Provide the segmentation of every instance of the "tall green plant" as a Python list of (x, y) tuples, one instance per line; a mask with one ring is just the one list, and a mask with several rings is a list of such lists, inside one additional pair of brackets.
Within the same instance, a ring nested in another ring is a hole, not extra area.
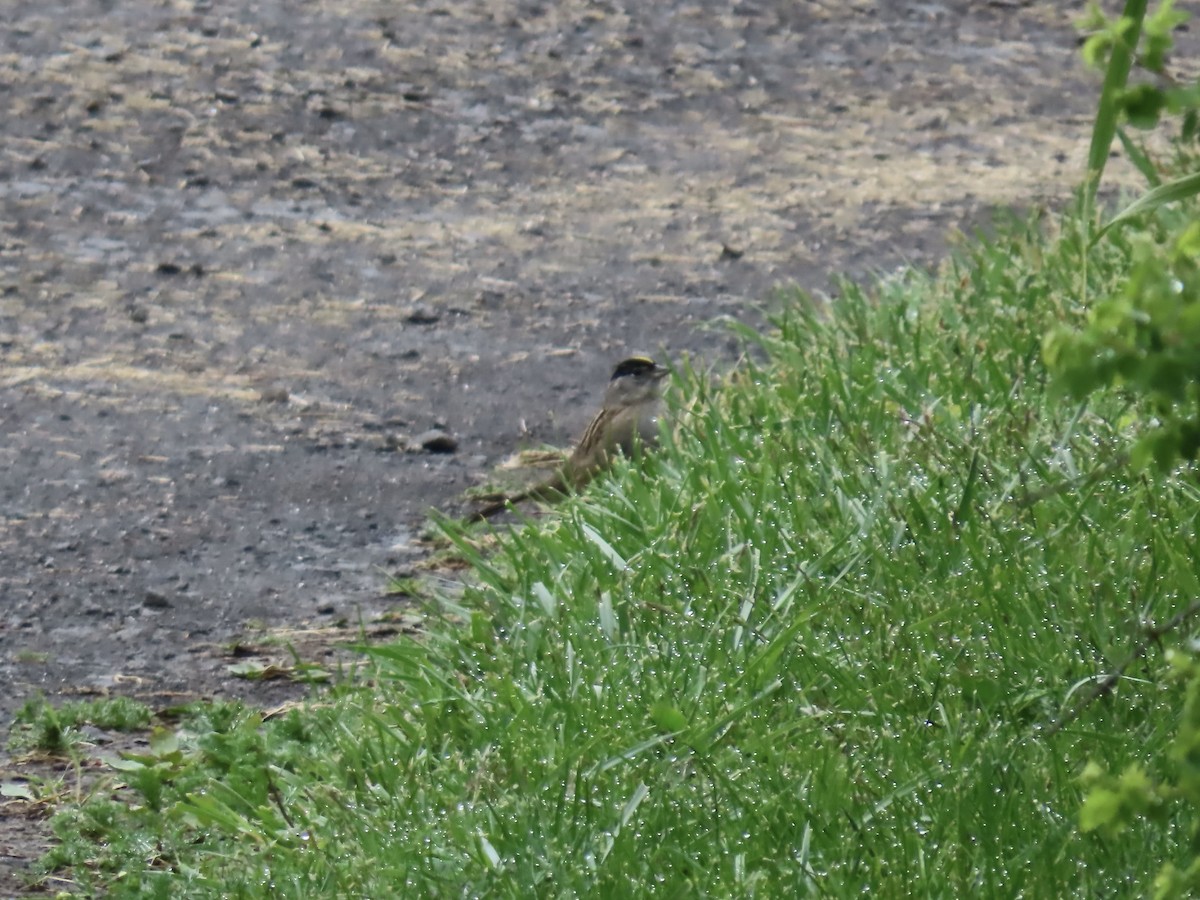
[[(1200, 226), (1190, 201), (1200, 190), (1200, 172), (1190, 172), (1166, 182), (1146, 149), (1127, 134), (1123, 126), (1152, 127), (1167, 113), (1181, 117), (1180, 145), (1195, 137), (1200, 98), (1198, 86), (1183, 87), (1167, 80), (1166, 61), (1172, 46), (1172, 35), (1189, 17), (1165, 0), (1149, 15), (1146, 0), (1127, 0), (1121, 16), (1109, 20), (1093, 4), (1083, 25), (1091, 30), (1083, 51), (1088, 64), (1105, 66), (1105, 76), (1092, 133), (1082, 199), (1087, 246), (1116, 238), (1117, 231), (1138, 223), (1144, 227), (1129, 240), (1134, 246), (1134, 263), (1127, 280), (1106, 296), (1094, 299), (1086, 295), (1087, 271), (1081, 271), (1081, 301), (1089, 310), (1084, 327), (1064, 326), (1048, 334), (1043, 346), (1045, 360), (1071, 393), (1082, 398), (1101, 388), (1119, 388), (1143, 403), (1143, 424), (1132, 454), (1136, 463), (1155, 463), (1164, 468), (1200, 455)], [(1096, 227), (1096, 199), (1113, 140), (1118, 137), (1152, 188), (1102, 226)], [(1135, 65), (1160, 81), (1128, 84)], [(1167, 204), (1181, 204), (1178, 210), (1166, 210)]]
[[(1173, 677), (1186, 682), (1186, 696), (1180, 726), (1170, 755), (1179, 773), (1172, 780), (1160, 781), (1150, 776), (1142, 764), (1130, 764), (1120, 775), (1114, 775), (1095, 763), (1089, 764), (1080, 778), (1088, 792), (1081, 811), (1081, 826), (1084, 831), (1097, 831), (1113, 838), (1125, 832), (1141, 817), (1164, 821), (1168, 808), (1176, 801), (1184, 801), (1194, 810), (1200, 809), (1200, 661), (1192, 654), (1175, 651), (1167, 653)], [(1165, 863), (1155, 878), (1153, 896), (1156, 900), (1175, 900), (1200, 894), (1200, 819), (1194, 816), (1189, 827), (1190, 860), (1180, 868), (1171, 862)]]
[[(1105, 295), (1093, 300), (1080, 290), (1089, 315), (1083, 328), (1062, 327), (1048, 334), (1043, 345), (1045, 359), (1071, 393), (1083, 398), (1106, 387), (1128, 391), (1143, 413), (1140, 435), (1133, 448), (1133, 461), (1165, 469), (1200, 456), (1200, 219), (1191, 200), (1200, 190), (1200, 177), (1191, 146), (1198, 134), (1200, 87), (1175, 84), (1165, 73), (1173, 32), (1189, 18), (1174, 9), (1174, 0), (1165, 0), (1148, 16), (1146, 0), (1127, 0), (1121, 17), (1107, 20), (1094, 3), (1085, 24), (1092, 32), (1083, 49), (1087, 62), (1105, 68), (1082, 193), (1084, 246), (1092, 248), (1101, 241), (1123, 241), (1131, 250), (1128, 276)], [(1142, 763), (1130, 764), (1119, 776), (1092, 761), (1081, 776), (1086, 795), (1080, 814), (1081, 829), (1114, 836), (1130, 828), (1140, 818), (1164, 819), (1177, 802), (1184, 802), (1193, 814), (1183, 867), (1166, 861), (1155, 878), (1153, 896), (1164, 900), (1200, 894), (1200, 726), (1200, 662), (1193, 653), (1170, 653), (1173, 673), (1188, 684), (1182, 720), (1171, 757), (1175, 772), (1158, 778)], [(1146, 178), (1149, 191), (1097, 228), (1096, 199), (1113, 139), (1118, 138), (1132, 162)], [(1182, 123), (1176, 142), (1176, 162), (1184, 171), (1169, 179), (1142, 143), (1133, 139), (1123, 127), (1152, 128), (1166, 115), (1178, 116)], [(1160, 629), (1150, 628), (1141, 647), (1179, 629), (1200, 611), (1195, 602)], [(1158, 80), (1129, 86), (1129, 76), (1135, 65)], [(1196, 561), (1182, 562), (1185, 572)]]
[[(1181, 86), (1167, 72), (1167, 60), (1173, 45), (1173, 33), (1191, 18), (1174, 8), (1174, 0), (1165, 0), (1147, 17), (1147, 0), (1128, 0), (1120, 17), (1108, 20), (1093, 1), (1081, 25), (1090, 32), (1082, 51), (1088, 65), (1105, 70), (1105, 74), (1089, 147), (1088, 169), (1083, 188), (1084, 224), (1094, 224), (1097, 192), (1105, 170), (1114, 138), (1119, 140), (1131, 162), (1146, 179), (1151, 190), (1093, 232), (1090, 242), (1094, 243), (1113, 227), (1129, 222), (1162, 206), (1194, 196), (1200, 189), (1200, 179), (1194, 172), (1164, 183), (1163, 174), (1142, 141), (1135, 139), (1124, 125), (1147, 131), (1158, 126), (1164, 114), (1178, 117), (1182, 123), (1176, 144), (1181, 164), (1194, 159), (1187, 151), (1200, 133), (1200, 82)], [(1155, 81), (1128, 84), (1133, 65)]]
[(1093, 221), (1097, 193), (1107, 162), (1111, 146), (1118, 129), (1122, 108), (1122, 101), (1147, 10), (1147, 0), (1127, 0), (1122, 15), (1116, 19), (1107, 19), (1094, 1), (1089, 7), (1088, 15), (1083, 24), (1094, 31), (1084, 44), (1084, 57), (1091, 65), (1104, 65), (1105, 75), (1089, 147), (1088, 168), (1084, 185), (1082, 221), (1087, 225)]

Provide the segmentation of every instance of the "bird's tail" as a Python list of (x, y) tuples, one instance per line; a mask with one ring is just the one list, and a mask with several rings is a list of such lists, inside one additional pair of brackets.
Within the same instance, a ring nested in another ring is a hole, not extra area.
[(489, 502), (466, 518), (466, 523), (474, 523), (491, 518), (527, 500), (537, 500), (551, 502), (561, 499), (568, 491), (565, 475), (560, 472), (551, 478), (514, 494), (510, 494)]

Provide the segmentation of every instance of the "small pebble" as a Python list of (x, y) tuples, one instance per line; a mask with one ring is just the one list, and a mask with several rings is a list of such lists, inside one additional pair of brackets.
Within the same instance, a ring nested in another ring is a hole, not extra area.
[(404, 321), (409, 324), (420, 325), (426, 325), (438, 323), (440, 317), (438, 313), (426, 306), (421, 305), (415, 307), (408, 311), (404, 317)]
[(422, 433), (414, 438), (413, 442), (426, 451), (432, 453), (454, 453), (458, 446), (458, 441), (450, 434), (438, 428), (434, 428)]
[(166, 609), (171, 607), (172, 605), (166, 596), (153, 590), (146, 590), (143, 600), (143, 606), (150, 609)]

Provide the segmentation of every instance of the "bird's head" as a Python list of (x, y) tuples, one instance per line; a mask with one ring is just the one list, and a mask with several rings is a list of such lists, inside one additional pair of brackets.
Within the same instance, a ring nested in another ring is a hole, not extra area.
[(605, 396), (605, 406), (631, 405), (657, 399), (661, 394), (663, 380), (670, 370), (646, 356), (633, 356), (622, 360), (615, 366)]

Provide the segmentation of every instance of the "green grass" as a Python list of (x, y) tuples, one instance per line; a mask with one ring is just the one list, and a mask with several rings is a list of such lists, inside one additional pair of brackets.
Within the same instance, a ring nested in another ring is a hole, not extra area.
[[(138, 792), (104, 794), (56, 819), (62, 846), (46, 861), (110, 896), (822, 896), (1125, 896), (1143, 893), (1154, 872), (1185, 840), (1171, 820), (1114, 842), (1078, 831), (1079, 773), (1092, 758), (1117, 771), (1136, 760), (1157, 772), (1178, 718), (1181, 690), (1161, 684), (1159, 647), (1059, 730), (1048, 727), (1142, 639), (1144, 622), (1163, 622), (1198, 595), (1195, 478), (1149, 478), (1120, 462), (1140, 413), (1114, 396), (1081, 408), (1051, 391), (1039, 357), (1044, 333), (1078, 317), (1078, 229), (1068, 222), (1059, 240), (1015, 224), (990, 243), (973, 244), (936, 276), (905, 273), (865, 291), (848, 284), (826, 310), (795, 294), (781, 297), (777, 331), (747, 338), (750, 361), (721, 381), (683, 367), (675, 380), (680, 412), (663, 448), (640, 473), (625, 468), (483, 553), (473, 535), (447, 527), (474, 569), (466, 591), (436, 608), (423, 638), (370, 649), (375, 687), (336, 687), (311, 706), (271, 722), (227, 705), (198, 715), (119, 772)], [(1103, 293), (1128, 263), (1127, 247), (1116, 241), (1092, 249), (1086, 268), (1092, 294)]]
[(16, 713), (9, 744), (12, 750), (37, 750), (62, 754), (78, 742), (80, 726), (91, 724), (98, 728), (119, 731), (131, 731), (147, 728), (153, 717), (152, 709), (127, 697), (117, 697), (87, 701), (68, 701), (55, 708), (42, 697), (38, 696), (26, 701)]

